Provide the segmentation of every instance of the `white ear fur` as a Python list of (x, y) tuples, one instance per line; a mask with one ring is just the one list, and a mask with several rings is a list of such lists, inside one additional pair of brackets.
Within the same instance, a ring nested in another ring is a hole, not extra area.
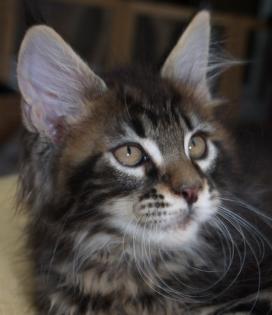
[(22, 105), (23, 119), (26, 126), (30, 131), (34, 131), (46, 136), (54, 141), (58, 141), (67, 126), (76, 122), (83, 116), (86, 111), (85, 103), (87, 99), (90, 100), (94, 99), (101, 95), (107, 88), (103, 80), (98, 77), (80, 58), (64, 40), (52, 29), (46, 26), (34, 26), (27, 32), (22, 43), (19, 53), (17, 72), (19, 87), (23, 97)]
[(201, 96), (205, 96), (209, 98), (209, 89), (207, 81), (208, 64), (209, 60), (210, 30), (210, 14), (206, 11), (202, 11), (197, 14), (182, 35), (166, 60), (161, 70), (161, 76), (175, 81), (187, 83), (194, 87)]

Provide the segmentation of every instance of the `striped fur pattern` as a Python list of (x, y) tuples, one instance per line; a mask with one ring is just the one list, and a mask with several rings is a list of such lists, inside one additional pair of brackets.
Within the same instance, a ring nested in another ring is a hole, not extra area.
[[(234, 146), (230, 135), (218, 117), (209, 94), (201, 79), (201, 86), (193, 80), (176, 81), (170, 78), (171, 69), (167, 66), (161, 74), (148, 70), (122, 70), (113, 72), (100, 79), (88, 70), (72, 55), (77, 71), (75, 92), (80, 102), (79, 110), (65, 95), (56, 95), (49, 90), (56, 87), (52, 76), (49, 87), (39, 86), (39, 81), (31, 81), (28, 75), (34, 72), (24, 70), (25, 60), (19, 60), (19, 83), (23, 96), (22, 108), (26, 127), (23, 138), (23, 147), (20, 200), (29, 209), (28, 246), (34, 266), (34, 300), (38, 314), (65, 315), (134, 315), (138, 314), (151, 315), (197, 314), (208, 315), (231, 314), (270, 314), (272, 296), (269, 292), (271, 251), (269, 238), (270, 232), (267, 212), (262, 213), (251, 203), (246, 202)], [(118, 161), (113, 153), (115, 149), (127, 143), (136, 144), (148, 157), (143, 164), (133, 167), (127, 167)], [(189, 151), (190, 141), (194, 135), (201, 135), (206, 144), (206, 153), (199, 159), (191, 160)], [(198, 185), (197, 199), (190, 203), (187, 195), (177, 193), (178, 187)], [(72, 67), (54, 67), (49, 71), (61, 71), (66, 75)], [(48, 110), (52, 104), (57, 105), (60, 98), (66, 101), (61, 103), (60, 115), (55, 108)], [(61, 51), (68, 59), (68, 50), (62, 47)], [(80, 85), (87, 71), (88, 79), (84, 84)], [(71, 78), (62, 84), (75, 82)], [(70, 104), (66, 112), (65, 102)], [(42, 96), (37, 104), (37, 95)], [(36, 93), (37, 85), (40, 94)]]

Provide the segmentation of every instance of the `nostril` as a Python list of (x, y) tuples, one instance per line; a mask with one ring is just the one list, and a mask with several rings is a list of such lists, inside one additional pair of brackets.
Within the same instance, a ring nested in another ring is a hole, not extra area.
[(195, 187), (190, 187), (192, 188), (186, 188), (182, 189), (182, 191), (181, 193), (183, 197), (187, 202), (188, 204), (192, 204), (196, 202), (198, 199), (198, 193), (199, 189)]

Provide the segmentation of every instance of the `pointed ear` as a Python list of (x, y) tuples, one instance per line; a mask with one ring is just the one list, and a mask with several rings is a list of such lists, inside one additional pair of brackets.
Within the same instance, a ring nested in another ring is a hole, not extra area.
[(54, 30), (46, 26), (34, 26), (27, 32), (21, 46), (19, 53), (17, 73), (19, 87), (23, 97), (22, 105), (23, 119), (26, 126), (30, 131), (39, 133), (44, 136), (49, 137), (52, 141), (56, 142), (60, 141), (71, 124), (78, 122), (86, 112), (86, 100), (91, 101), (98, 97), (107, 89), (105, 84), (80, 58), (64, 41)]
[(210, 32), (210, 14), (206, 11), (202, 11), (197, 14), (182, 35), (166, 60), (161, 70), (161, 76), (177, 82), (182, 82), (190, 85), (202, 96), (210, 97), (207, 79), (208, 66), (209, 58)]

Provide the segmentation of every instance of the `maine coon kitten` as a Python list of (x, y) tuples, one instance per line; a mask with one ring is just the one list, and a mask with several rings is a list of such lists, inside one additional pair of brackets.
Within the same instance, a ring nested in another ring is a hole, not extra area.
[(165, 62), (160, 72), (124, 70), (111, 73), (100, 79), (50, 27), (34, 26), (27, 32), (20, 50), (18, 64), (18, 81), (22, 96), (22, 111), (25, 128), (23, 157), (21, 175), (21, 199), (29, 211), (30, 218), (28, 243), (34, 265), (35, 286), (34, 295), (38, 314), (70, 315), (75, 314), (149, 315), (200, 314), (268, 314), (271, 300), (269, 292), (271, 273), (270, 228), (268, 214), (245, 202), (246, 192), (243, 187), (233, 144), (230, 135), (216, 117), (214, 103), (209, 91), (207, 75), (209, 62), (210, 20), (207, 11), (202, 11), (192, 21)]

